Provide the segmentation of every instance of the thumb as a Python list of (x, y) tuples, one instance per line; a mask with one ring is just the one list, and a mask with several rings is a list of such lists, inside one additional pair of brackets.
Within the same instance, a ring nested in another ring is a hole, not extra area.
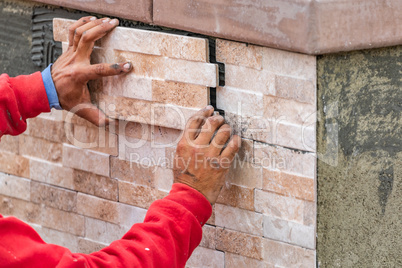
[(107, 126), (109, 123), (109, 119), (101, 110), (91, 103), (81, 103), (69, 111), (73, 113), (74, 113), (80, 117), (85, 119), (95, 125), (99, 127)]
[(92, 65), (85, 71), (85, 78), (88, 80), (93, 80), (101, 78), (105, 76), (109, 76), (118, 75), (126, 73), (129, 73), (133, 68), (132, 64), (131, 62), (127, 62), (125, 63), (121, 63), (111, 64), (103, 63)]

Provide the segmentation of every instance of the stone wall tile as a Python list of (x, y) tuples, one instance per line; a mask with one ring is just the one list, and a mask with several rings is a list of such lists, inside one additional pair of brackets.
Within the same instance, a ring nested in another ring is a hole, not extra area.
[(5, 173), (0, 173), (0, 194), (28, 201), (30, 200), (30, 183), (31, 183), (29, 179), (22, 178), (11, 175), (3, 174)]
[(118, 201), (118, 181), (115, 179), (79, 170), (74, 170), (73, 174), (74, 186), (74, 190), (84, 193), (115, 201)]
[(242, 43), (225, 40), (221, 39), (216, 39), (216, 57), (217, 61), (238, 66), (243, 66), (258, 69), (262, 69), (262, 52), (263, 48), (258, 46)]
[(25, 135), (19, 135), (20, 140), (19, 144), (20, 154), (26, 156), (38, 158), (54, 162), (61, 162), (63, 154), (63, 147), (60, 143), (56, 143), (42, 139), (29, 136)]
[(29, 161), (30, 175), (30, 179), (52, 185), (70, 189), (75, 190), (74, 184), (73, 177), (73, 169), (67, 167), (63, 167), (61, 163), (55, 163), (43, 160), (37, 159), (30, 159)]
[(262, 214), (257, 213), (246, 210), (241, 209), (227, 206), (219, 204), (215, 204), (215, 222), (216, 226), (227, 228), (233, 230), (255, 235), (261, 236), (263, 233), (262, 227), (263, 223), (263, 218)]
[(290, 197), (276, 194), (260, 190), (255, 190), (255, 211), (274, 217), (280, 218), (281, 219), (303, 223), (304, 201)]
[(74, 191), (52, 186), (45, 184), (33, 181), (31, 181), (31, 202), (42, 204), (51, 207), (66, 211), (70, 211), (75, 212), (77, 209), (77, 193)]
[(216, 233), (216, 240), (217, 242), (216, 249), (237, 254), (247, 257), (259, 260), (262, 259), (262, 238), (258, 236), (255, 236), (239, 232), (233, 231), (227, 229), (217, 228)]
[(109, 166), (109, 155), (79, 148), (64, 143), (63, 148), (63, 165), (72, 168), (82, 170), (94, 173), (100, 175), (108, 177), (110, 169)]
[(264, 232), (264, 237), (292, 244), (311, 249), (315, 249), (315, 228), (313, 227), (297, 223), (276, 218), (264, 215), (264, 222), (263, 226)]

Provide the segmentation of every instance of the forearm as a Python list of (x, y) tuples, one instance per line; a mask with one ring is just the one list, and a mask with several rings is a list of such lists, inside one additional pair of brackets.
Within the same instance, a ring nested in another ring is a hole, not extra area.
[[(202, 233), (201, 227), (210, 216), (212, 211), (211, 205), (201, 193), (185, 185), (175, 183), (172, 190), (168, 196), (161, 200), (155, 201), (150, 207), (143, 223), (134, 225), (123, 238), (113, 243), (100, 251), (90, 254), (74, 254), (65, 248), (44, 243), (33, 229), (15, 219), (0, 219), (0, 235), (3, 239), (0, 243), (0, 261), (7, 267), (13, 267), (16, 256), (19, 261), (20, 267), (130, 267), (183, 267), (193, 251), (201, 241)], [(12, 256), (4, 252), (13, 252)], [(45, 264), (45, 266), (34, 266)]]

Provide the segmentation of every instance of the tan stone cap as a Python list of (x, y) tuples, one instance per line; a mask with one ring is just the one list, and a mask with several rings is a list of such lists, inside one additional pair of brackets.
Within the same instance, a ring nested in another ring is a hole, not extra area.
[(64, 6), (159, 25), (234, 40), (309, 54), (320, 54), (396, 45), (402, 44), (402, 0), (241, 0), (237, 1), (217, 0), (129, 0), (101, 1), (41, 0), (34, 1)]

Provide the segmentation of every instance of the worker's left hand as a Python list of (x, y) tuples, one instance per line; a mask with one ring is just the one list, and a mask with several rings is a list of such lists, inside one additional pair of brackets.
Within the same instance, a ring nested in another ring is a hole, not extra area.
[(233, 162), (234, 158), (238, 151), (241, 144), (241, 138), (236, 135), (231, 136), (231, 128), (228, 124), (224, 124), (224, 118), (219, 115), (213, 115), (214, 110), (212, 106), (208, 106), (194, 115), (189, 121), (184, 132), (184, 136), (178, 144), (174, 162), (174, 182), (185, 184), (197, 190), (205, 196), (211, 204), (215, 203), (225, 180), (224, 176)]
[(109, 121), (105, 114), (92, 104), (87, 84), (89, 80), (98, 79), (102, 77), (123, 74), (132, 71), (132, 64), (128, 62), (127, 63), (111, 64), (104, 63), (93, 65), (90, 64), (90, 57), (96, 40), (100, 39), (115, 28), (119, 23), (118, 19), (111, 20), (107, 18), (97, 19), (94, 17), (83, 17), (72, 25), (69, 29), (69, 46), (67, 51), (61, 55), (52, 67), (51, 73), (56, 89), (61, 107), (66, 110), (70, 111), (74, 108), (76, 114), (85, 119), (98, 126), (103, 126), (108, 125)]

